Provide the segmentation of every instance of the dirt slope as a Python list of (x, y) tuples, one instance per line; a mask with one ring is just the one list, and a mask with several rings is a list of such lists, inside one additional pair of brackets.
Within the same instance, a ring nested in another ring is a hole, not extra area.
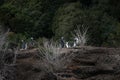
[[(72, 62), (70, 66), (65, 70), (57, 74), (63, 79), (61, 80), (120, 80), (120, 49), (118, 48), (112, 48), (94, 47), (78, 47), (80, 48), (76, 48), (66, 49), (67, 48), (61, 49), (61, 53), (65, 53), (69, 54), (74, 53), (75, 55), (75, 57)], [(35, 62), (36, 64), (37, 58), (37, 53), (38, 53), (37, 49), (32, 49), (34, 50), (21, 51), (17, 56), (17, 68), (19, 73), (18, 74), (18, 80), (40, 80), (41, 74), (39, 70), (39, 69), (34, 66), (33, 66)], [(51, 78), (49, 78), (49, 80), (54, 80)]]

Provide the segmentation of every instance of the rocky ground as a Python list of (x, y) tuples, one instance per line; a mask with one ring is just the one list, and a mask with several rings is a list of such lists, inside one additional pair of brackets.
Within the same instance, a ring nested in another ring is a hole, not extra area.
[[(65, 49), (67, 48), (61, 49), (61, 53), (69, 54), (73, 53), (75, 56), (75, 57), (72, 61), (72, 62), (68, 67), (68, 68), (63, 71), (57, 73), (58, 76), (61, 77), (61, 80), (120, 80), (120, 49), (118, 48), (113, 48), (95, 47), (81, 47), (77, 48), (73, 48)], [(40, 79), (42, 75), (41, 71), (35, 66), (34, 65), (37, 61), (38, 56), (37, 53), (38, 53), (37, 49), (32, 49), (34, 50), (21, 51), (18, 53), (17, 58), (17, 73), (18, 71), (17, 77), (18, 75), (17, 80), (40, 80)], [(55, 80), (50, 77), (47, 79), (42, 79), (45, 80)]]

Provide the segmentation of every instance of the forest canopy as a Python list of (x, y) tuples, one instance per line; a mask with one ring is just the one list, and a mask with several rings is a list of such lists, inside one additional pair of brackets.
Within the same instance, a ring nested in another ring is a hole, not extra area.
[(37, 39), (37, 38), (42, 37), (58, 39), (62, 36), (63, 36), (67, 39), (70, 39), (71, 35), (71, 32), (76, 29), (76, 26), (80, 26), (83, 25), (87, 27), (89, 27), (88, 33), (89, 37), (89, 41), (88, 43), (89, 45), (102, 46), (119, 46), (120, 44), (120, 4), (120, 0), (0, 0), (0, 25), (2, 25), (4, 29), (8, 29), (8, 28), (13, 32), (17, 34), (21, 34), (27, 37), (29, 37), (31, 36)]

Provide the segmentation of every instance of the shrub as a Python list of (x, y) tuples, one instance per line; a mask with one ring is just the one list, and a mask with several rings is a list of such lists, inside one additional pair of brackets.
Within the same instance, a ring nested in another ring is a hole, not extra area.
[(15, 80), (15, 71), (14, 73), (15, 70), (14, 65), (16, 62), (16, 56), (17, 50), (14, 51), (16, 52), (9, 52), (7, 49), (6, 45), (5, 45), (7, 40), (6, 39), (7, 35), (9, 31), (9, 30), (5, 33), (1, 33), (0, 38), (0, 80)]
[(88, 39), (87, 30), (88, 32), (88, 27), (84, 27), (83, 25), (79, 27), (77, 25), (77, 29), (74, 31), (73, 36), (76, 38), (78, 38), (78, 44), (79, 46), (83, 46), (87, 43)]
[(61, 53), (61, 50), (59, 45), (53, 42), (44, 42), (44, 46), (43, 47), (39, 46), (40, 58), (40, 64), (39, 62), (40, 66), (40, 69), (44, 72), (48, 74), (48, 73), (52, 73), (54, 75), (58, 77), (56, 73), (59, 71), (63, 70), (63, 69), (67, 68), (67, 67), (70, 63), (74, 56), (72, 53), (68, 54), (65, 54)]

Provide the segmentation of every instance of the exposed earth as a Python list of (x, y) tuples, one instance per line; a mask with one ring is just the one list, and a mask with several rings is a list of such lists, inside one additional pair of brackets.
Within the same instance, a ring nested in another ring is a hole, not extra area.
[[(75, 58), (73, 59), (71, 64), (69, 65), (67, 69), (58, 73), (58, 76), (61, 77), (61, 80), (120, 80), (120, 48), (109, 48), (99, 47), (95, 47), (85, 46), (87, 47), (71, 48), (65, 48), (61, 49), (61, 54), (69, 54), (73, 53), (75, 54)], [(36, 49), (31, 49), (33, 50), (20, 51), (17, 56), (17, 66), (16, 64), (18, 74), (17, 75), (17, 80), (40, 80), (41, 74), (42, 74), (38, 67), (37, 67), (33, 65), (37, 63), (37, 56), (38, 50)], [(50, 77), (51, 78), (43, 79), (44, 80), (55, 80)]]

